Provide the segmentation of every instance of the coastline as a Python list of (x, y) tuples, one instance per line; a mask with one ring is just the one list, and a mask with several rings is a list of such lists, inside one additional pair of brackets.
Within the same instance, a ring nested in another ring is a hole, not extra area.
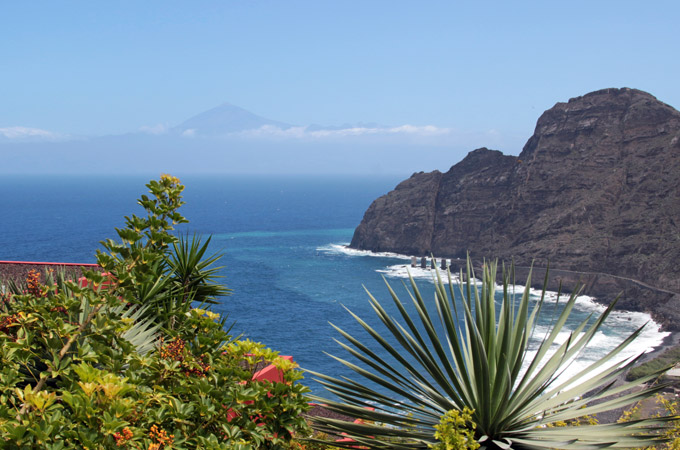
[[(662, 331), (671, 332), (680, 332), (680, 293), (658, 288), (638, 280), (600, 272), (586, 272), (555, 268), (520, 266), (515, 265), (515, 279), (526, 280), (531, 269), (533, 275), (531, 285), (535, 289), (542, 289), (546, 270), (548, 270), (547, 290), (556, 292), (561, 289), (563, 293), (570, 293), (579, 288), (583, 291), (579, 294), (591, 297), (596, 303), (607, 306), (618, 297), (616, 311), (640, 312), (650, 314), (654, 322), (661, 326)], [(410, 261), (412, 256), (391, 252), (376, 252), (352, 248), (347, 244), (337, 244), (337, 248), (341, 246), (346, 254), (404, 259)], [(446, 257), (452, 274), (466, 268), (466, 259)], [(473, 260), (474, 270), (481, 270), (482, 261)], [(438, 268), (443, 257), (435, 257)], [(428, 255), (428, 268), (432, 258)], [(502, 274), (498, 273), (499, 282)], [(419, 264), (421, 256), (417, 256)]]
[(644, 353), (640, 360), (638, 364), (646, 362), (651, 360), (661, 355), (667, 350), (671, 349), (675, 347), (680, 346), (680, 333), (674, 332), (668, 332), (669, 334), (663, 338), (661, 344), (657, 346), (652, 350)]
[[(638, 313), (647, 314), (650, 318), (650, 326), (658, 326), (658, 332), (667, 333), (658, 344), (641, 351), (645, 352), (640, 362), (648, 360), (675, 346), (680, 345), (680, 324), (660, 312), (643, 307), (654, 300), (650, 296), (659, 292), (666, 297), (670, 296), (675, 298), (666, 298), (666, 301), (676, 300), (680, 302), (680, 296), (670, 291), (659, 290), (638, 281), (606, 274), (581, 272), (550, 268), (548, 274), (547, 290), (556, 293), (560, 288), (563, 294), (569, 293), (580, 286), (581, 294), (596, 304), (606, 308), (620, 294), (614, 313)], [(392, 252), (376, 252), (349, 247), (348, 242), (319, 248), (318, 250), (337, 252), (352, 256), (364, 256), (399, 259), (404, 261), (404, 267), (410, 269), (411, 256)], [(546, 267), (537, 267), (515, 266), (515, 280), (526, 280), (531, 268), (533, 271), (531, 289), (543, 289)], [(466, 260), (458, 258), (446, 258), (452, 273), (458, 273), (466, 264)], [(473, 261), (475, 271), (481, 270), (481, 261)], [(416, 276), (416, 278), (431, 280), (429, 276)], [(441, 259), (436, 257), (438, 269)], [(431, 263), (431, 257), (428, 258), (427, 268)], [(417, 271), (423, 270), (418, 263)], [(426, 269), (429, 275), (432, 269)], [(518, 282), (515, 286), (524, 286)]]
[[(672, 348), (680, 345), (680, 333), (660, 323), (650, 311), (622, 308), (620, 300), (610, 317), (619, 321), (632, 321), (631, 325), (635, 328), (644, 324), (646, 315), (648, 326), (652, 332), (646, 335), (653, 338), (654, 344), (641, 340), (638, 345), (631, 345), (629, 354), (622, 354), (622, 359), (633, 357), (643, 353), (636, 365), (646, 362), (655, 358)], [(413, 270), (410, 264), (411, 257), (406, 255), (383, 252), (379, 253), (370, 251), (353, 249), (345, 245), (334, 244), (318, 250), (332, 251), (345, 254), (349, 256), (359, 256), (388, 258), (400, 260), (382, 270), (377, 271), (390, 278), (404, 278), (407, 274), (407, 269), (415, 279), (427, 280), (431, 282), (434, 271), (430, 269), (421, 269), (420, 264)], [(566, 294), (571, 286), (577, 286), (576, 281), (572, 284), (565, 278), (565, 271), (550, 269), (548, 286), (551, 298), (556, 293), (559, 283), (563, 283), (562, 294)], [(584, 283), (583, 291), (588, 287), (590, 295), (585, 295), (581, 304), (586, 308), (602, 309), (609, 305), (614, 296), (608, 301), (603, 301), (601, 297), (592, 295), (592, 284), (588, 286)], [(608, 411), (597, 416), (601, 423), (613, 423), (631, 406)], [(545, 278), (544, 268), (534, 268), (531, 289), (541, 289)], [(520, 270), (515, 270), (515, 280), (526, 280), (528, 269), (521, 266)], [(615, 385), (620, 386), (626, 382), (624, 373), (615, 380)], [(592, 348), (602, 350), (596, 341), (590, 343)], [(451, 272), (458, 272), (461, 267), (452, 265)], [(481, 264), (475, 264), (475, 272), (481, 268)], [(458, 259), (453, 261), (460, 264), (466, 261)], [(441, 266), (441, 260), (437, 258), (437, 268)], [(427, 267), (431, 267), (429, 257)], [(591, 364), (587, 360), (582, 364)], [(558, 272), (556, 277), (553, 272)], [(622, 334), (626, 332), (624, 327)], [(515, 284), (519, 287), (524, 285)], [(645, 337), (641, 335), (638, 339)]]
[[(680, 293), (674, 292), (651, 286), (641, 281), (599, 272), (583, 272), (563, 269), (549, 268), (547, 290), (556, 290), (561, 287), (565, 292), (571, 292), (575, 289), (581, 289), (581, 294), (589, 296), (596, 302), (607, 307), (613, 300), (617, 299), (616, 310), (647, 313), (651, 316), (655, 323), (659, 324), (664, 332), (680, 332)], [(518, 278), (526, 278), (531, 268), (535, 274), (544, 275), (548, 267), (537, 267), (515, 266), (515, 273)], [(532, 278), (532, 288), (542, 288), (544, 276)]]

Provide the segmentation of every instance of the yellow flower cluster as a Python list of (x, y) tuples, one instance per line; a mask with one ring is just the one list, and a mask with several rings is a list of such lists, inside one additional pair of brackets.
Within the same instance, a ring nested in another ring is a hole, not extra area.
[(481, 446), (474, 437), (476, 425), (471, 419), (474, 411), (465, 406), (462, 410), (451, 409), (445, 415), (441, 417), (439, 424), (434, 426), (435, 430), (435, 437), (439, 442), (433, 445), (428, 444), (429, 447), (435, 450), (475, 450)]

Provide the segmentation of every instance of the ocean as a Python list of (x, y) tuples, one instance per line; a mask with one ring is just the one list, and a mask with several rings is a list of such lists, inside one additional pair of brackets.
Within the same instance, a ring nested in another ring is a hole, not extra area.
[[(373, 325), (378, 322), (368, 302), (367, 290), (386, 303), (391, 301), (385, 286), (387, 280), (406, 302), (409, 298), (402, 284), (411, 272), (426, 298), (434, 298), (432, 270), (410, 269), (408, 255), (382, 254), (353, 250), (346, 247), (365, 210), (376, 197), (388, 193), (404, 176), (347, 177), (194, 175), (183, 177), (186, 205), (179, 210), (191, 223), (178, 227), (180, 231), (212, 236), (211, 250), (224, 256), (220, 261), (224, 284), (234, 292), (213, 309), (227, 316), (233, 333), (261, 342), (283, 354), (291, 355), (303, 368), (338, 376), (353, 376), (350, 372), (325, 353), (346, 357), (335, 340), (341, 337), (328, 323), (334, 323), (352, 334), (362, 335), (361, 328), (345, 309), (349, 309)], [(116, 237), (114, 227), (124, 227), (124, 216), (144, 212), (136, 203), (150, 177), (130, 176), (89, 176), (73, 177), (51, 176), (3, 176), (0, 182), (0, 260), (92, 263), (100, 240)], [(620, 311), (614, 313), (594, 339), (588, 351), (571, 364), (567, 373), (574, 374), (612, 349), (640, 325), (649, 322), (642, 335), (624, 356), (630, 356), (659, 346), (665, 336), (646, 314)], [(560, 334), (560, 339), (566, 339), (571, 328), (586, 317), (604, 309), (587, 297), (581, 297), (571, 320)], [(315, 393), (322, 394), (321, 387), (308, 377), (306, 381)], [(550, 319), (547, 315), (539, 324), (538, 331), (547, 329)]]

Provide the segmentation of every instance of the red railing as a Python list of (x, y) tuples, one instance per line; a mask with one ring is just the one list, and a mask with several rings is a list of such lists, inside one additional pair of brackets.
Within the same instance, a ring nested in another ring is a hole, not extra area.
[(74, 263), (52, 262), (40, 262), (18, 261), (0, 261), (0, 264), (21, 265), (43, 265), (47, 266), (51, 265), (56, 266), (65, 266), (86, 267), (90, 267), (94, 268), (99, 267), (97, 264), (85, 263)]

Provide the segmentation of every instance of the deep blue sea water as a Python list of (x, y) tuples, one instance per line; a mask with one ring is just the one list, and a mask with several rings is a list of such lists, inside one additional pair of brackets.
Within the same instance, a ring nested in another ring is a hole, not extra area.
[[(302, 367), (329, 374), (351, 375), (323, 352), (345, 356), (333, 339), (340, 337), (327, 322), (332, 322), (352, 333), (360, 333), (360, 328), (344, 309), (343, 305), (376, 324), (364, 286), (380, 299), (389, 300), (382, 276), (404, 294), (401, 282), (407, 275), (404, 256), (397, 255), (378, 255), (348, 250), (341, 245), (350, 242), (354, 229), (372, 200), (392, 189), (404, 177), (302, 177), (194, 176), (181, 179), (187, 187), (181, 212), (191, 221), (179, 229), (212, 236), (212, 251), (224, 254), (220, 263), (225, 284), (234, 291), (214, 309), (228, 316), (234, 331), (295, 358)], [(145, 177), (108, 177), (4, 176), (0, 181), (0, 260), (80, 262), (95, 262), (94, 253), (102, 239), (116, 237), (114, 227), (124, 227), (123, 216), (143, 212), (135, 201), (145, 190)], [(593, 342), (593, 349), (572, 367), (570, 372), (577, 372), (587, 362), (603, 354), (650, 317), (637, 313), (617, 313)], [(652, 325), (637, 343), (636, 352), (659, 344), (664, 336)], [(433, 298), (432, 273), (418, 269), (411, 272), (417, 277), (426, 298)], [(601, 307), (584, 297), (570, 326)], [(566, 340), (569, 330), (565, 328), (562, 338)], [(316, 392), (321, 391), (317, 385), (310, 383)]]

